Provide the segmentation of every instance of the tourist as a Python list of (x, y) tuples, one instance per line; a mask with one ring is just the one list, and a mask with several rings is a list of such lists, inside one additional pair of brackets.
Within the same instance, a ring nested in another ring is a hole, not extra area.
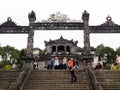
[(118, 54), (116, 56), (116, 63), (118, 64), (120, 62), (120, 58)]
[(37, 61), (34, 61), (33, 64), (33, 69), (36, 69), (37, 67), (37, 63), (38, 65)]
[(65, 56), (63, 59), (63, 69), (67, 69), (67, 58)]
[(77, 78), (75, 74), (74, 61), (72, 57), (68, 62), (68, 67), (70, 71), (71, 77), (71, 84), (74, 82), (76, 82)]
[(101, 63), (100, 64), (100, 60), (97, 64), (95, 69), (97, 69), (101, 70), (103, 67)]
[(75, 68), (74, 67), (70, 67), (71, 80), (71, 85), (72, 83), (77, 81), (77, 78), (75, 74)]
[(79, 68), (79, 64), (76, 58), (74, 60), (74, 68), (77, 69)]
[(116, 63), (118, 64), (118, 68), (120, 71), (120, 57), (117, 53), (116, 58)]
[(68, 62), (68, 67), (70, 68), (74, 67), (74, 61), (72, 57)]
[(54, 63), (54, 58), (53, 58), (49, 61), (48, 68), (49, 69), (53, 69)]
[(55, 57), (54, 64), (54, 69), (58, 69), (59, 65), (59, 61), (58, 57)]
[(113, 64), (111, 64), (111, 70), (117, 70), (117, 67)]
[(92, 68), (95, 69), (96, 69), (97, 64), (96, 61), (93, 61), (92, 64)]

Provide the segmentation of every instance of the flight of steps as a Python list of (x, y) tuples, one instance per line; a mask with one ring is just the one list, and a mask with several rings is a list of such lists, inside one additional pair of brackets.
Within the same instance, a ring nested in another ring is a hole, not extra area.
[(0, 70), (0, 90), (8, 90), (9, 86), (13, 83), (15, 82), (18, 77), (20, 73), (20, 71), (14, 70)]
[(89, 87), (90, 86), (88, 81), (87, 80), (85, 73), (82, 71), (80, 71), (77, 73), (78, 81), (72, 84), (70, 82), (70, 74), (68, 70), (36, 70), (32, 71), (32, 72), (25, 85), (23, 89), (24, 90), (90, 90)]
[(96, 76), (98, 81), (102, 87), (103, 89), (104, 90), (120, 90), (120, 71), (116, 70), (99, 70), (95, 71)]

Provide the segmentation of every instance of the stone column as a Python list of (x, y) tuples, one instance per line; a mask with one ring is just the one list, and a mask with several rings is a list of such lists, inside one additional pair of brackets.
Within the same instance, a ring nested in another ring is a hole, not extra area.
[(85, 49), (84, 53), (85, 55), (89, 55), (90, 51), (90, 46), (89, 33), (89, 12), (88, 14), (85, 10), (82, 15), (83, 24), (84, 34), (84, 49)]
[(85, 10), (82, 15), (83, 24), (84, 34), (84, 47), (83, 60), (86, 62), (84, 63), (89, 62), (91, 62), (90, 53), (90, 39), (89, 32), (90, 34), (89, 21), (89, 12), (88, 14), (86, 10)]
[(36, 20), (36, 16), (34, 12), (35, 11), (30, 11), (32, 12), (28, 14), (29, 24), (29, 29), (28, 36), (27, 49), (27, 57), (32, 58), (33, 54), (33, 50), (34, 38), (34, 26), (33, 28), (34, 24), (35, 20)]

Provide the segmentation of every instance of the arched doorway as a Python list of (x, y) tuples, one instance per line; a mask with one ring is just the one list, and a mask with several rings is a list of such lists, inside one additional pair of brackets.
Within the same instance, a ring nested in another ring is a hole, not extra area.
[(70, 53), (70, 46), (66, 46), (66, 52)]
[(58, 46), (58, 52), (65, 52), (65, 47), (63, 45), (59, 45), (61, 46)]
[(56, 46), (52, 46), (52, 55), (55, 51), (56, 53)]

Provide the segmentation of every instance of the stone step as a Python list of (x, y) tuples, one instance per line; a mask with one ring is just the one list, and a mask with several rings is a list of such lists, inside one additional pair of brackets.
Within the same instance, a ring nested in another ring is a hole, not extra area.
[[(69, 84), (70, 86), (70, 82), (64, 83), (56, 83), (58, 82), (54, 83), (53, 82), (49, 83), (44, 83), (40, 82), (42, 83), (35, 83), (30, 84), (32, 83), (27, 83), (26, 86), (29, 86), (27, 85), (32, 86), (34, 84), (36, 85), (34, 86), (37, 86), (42, 85), (40, 86), (45, 85), (57, 85), (57, 84), (61, 85), (65, 85)], [(77, 82), (75, 82), (76, 85), (81, 86), (81, 85), (84, 86), (88, 86), (89, 84), (88, 83), (84, 83), (83, 81), (83, 83)]]
[(120, 80), (118, 79), (108, 79), (104, 78), (106, 79), (96, 79), (100, 82), (106, 82), (111, 83), (116, 82), (120, 82)]
[[(52, 74), (50, 73), (43, 73), (45, 74), (41, 73), (39, 73), (33, 74), (33, 72), (31, 76), (49, 76), (47, 75), (52, 76), (56, 76), (60, 74), (61, 76), (62, 75), (67, 76), (71, 73), (62, 74), (64, 73), (59, 73), (59, 74), (57, 73)], [(85, 74), (78, 73), (74, 73), (77, 75), (83, 76)]]
[[(65, 82), (71, 80), (71, 78), (65, 79), (59, 79), (55, 78), (57, 79), (43, 79), (39, 80), (35, 79), (29, 79), (29, 82), (37, 82), (35, 81), (40, 82), (47, 82), (45, 81), (50, 82), (52, 82), (50, 81), (55, 82)], [(80, 83), (82, 81), (83, 82), (87, 82), (87, 80), (83, 79), (77, 79)]]
[[(32, 73), (32, 76), (40, 76), (47, 75), (51, 75), (52, 76), (61, 74), (65, 75), (69, 75), (71, 73), (58, 73), (54, 72), (53, 74), (51, 73)], [(77, 73), (75, 74), (80, 74), (81, 76), (85, 74), (83, 73)]]
[(39, 71), (33, 71), (30, 76), (26, 84), (25, 85), (23, 90), (31, 90), (29, 89), (33, 90), (31, 89), (36, 90), (89, 90), (89, 84), (85, 76), (85, 73), (82, 71), (77, 73), (76, 76), (78, 77), (78, 81), (73, 84), (70, 83), (70, 72), (66, 70), (49, 70), (51, 71), (47, 70), (41, 71), (37, 70)]
[[(64, 73), (69, 72), (69, 69), (56, 69), (58, 70), (53, 69), (51, 70), (33, 70), (32, 74), (33, 73), (37, 73), (35, 72), (39, 73), (43, 72), (41, 73), (46, 73), (51, 72), (52, 73), (59, 72)], [(83, 72), (84, 74), (84, 70), (83, 69), (80, 69), (76, 71)], [(67, 72), (64, 72), (65, 71)]]
[[(36, 82), (37, 80), (37, 84), (39, 82), (52, 82), (50, 81), (55, 82), (66, 82), (70, 80), (71, 80), (71, 78), (67, 78), (63, 79), (62, 78), (60, 79), (56, 78), (50, 79), (44, 79), (46, 78), (42, 79), (44, 78), (40, 79), (36, 80), (38, 79), (31, 79), (30, 77), (29, 82)], [(79, 78), (77, 79), (80, 83), (81, 81), (84, 82), (88, 82), (86, 81), (88, 80)]]
[(120, 90), (120, 71), (117, 70), (113, 71), (115, 70), (101, 70), (103, 71), (98, 72), (100, 71), (95, 71), (96, 76), (98, 81), (102, 87), (103, 89), (104, 90)]
[(0, 90), (5, 90), (3, 89), (8, 90), (8, 87), (17, 80), (18, 77), (21, 71), (13, 70), (0, 70)]
[(0, 85), (0, 90), (4, 90), (2, 89), (8, 90), (9, 86), (9, 84), (7, 85)]
[(105, 82), (100, 82), (101, 85), (106, 86), (119, 86), (120, 85), (120, 81), (119, 83), (113, 83), (115, 82), (111, 83)]
[(8, 88), (2, 87), (0, 87), (0, 90), (8, 90)]
[[(88, 86), (83, 85), (79, 85), (75, 83), (73, 84), (67, 84), (63, 85), (57, 84), (51, 84), (53, 85), (49, 84), (43, 85), (37, 88), (88, 88)], [(34, 87), (30, 87), (32, 88), (36, 88), (36, 86), (32, 86)], [(26, 88), (30, 88), (27, 86), (23, 87)]]
[[(33, 77), (49, 77), (47, 76), (51, 77), (60, 76), (64, 77), (62, 76), (67, 77), (71, 75), (69, 74), (65, 74), (59, 73), (61, 74), (53, 74), (55, 75), (49, 74), (42, 74), (32, 75), (29, 76)], [(85, 77), (84, 74), (79, 74), (81, 73), (77, 74), (74, 74), (78, 76), (79, 75), (81, 77)]]
[(23, 90), (89, 90), (89, 87), (85, 87), (87, 88), (48, 88), (50, 89), (46, 88), (36, 88), (38, 89), (34, 88), (26, 88)]
[(68, 90), (70, 89), (75, 90), (73, 89), (78, 90), (84, 89), (85, 90), (89, 90), (89, 87), (71, 87), (73, 88), (69, 87), (64, 88), (66, 87), (50, 87), (52, 88), (48, 87), (50, 88), (44, 87), (37, 87), (39, 88), (34, 87), (30, 88), (32, 87), (28, 88), (26, 86), (23, 90), (29, 89), (27, 90), (31, 89), (32, 90), (50, 90), (54, 89), (55, 90), (60, 89), (58, 90), (62, 89), (65, 90), (63, 89)]
[[(62, 81), (58, 80), (30, 80), (32, 81), (28, 80), (30, 81), (26, 83), (65, 83), (70, 82), (70, 79), (67, 80), (60, 80)], [(78, 80), (77, 78), (77, 82), (80, 83), (88, 83), (88, 81), (86, 80)]]
[(107, 78), (105, 77), (110, 78), (120, 78), (119, 76), (120, 76), (120, 75), (109, 75), (111, 74), (107, 75), (102, 75), (102, 77), (100, 76), (96, 76), (99, 78)]
[[(42, 83), (41, 86), (42, 87), (46, 86), (45, 87), (47, 86), (50, 87), (52, 86), (61, 87), (59, 86), (64, 87), (82, 87), (80, 86), (85, 87), (87, 87), (85, 85), (87, 84), (80, 84), (76, 82), (75, 81), (73, 86), (70, 82), (69, 82), (65, 84), (63, 83), (64, 84), (54, 83), (50, 83), (52, 84), (48, 83), (44, 84), (44, 86), (42, 86)], [(34, 86), (31, 87), (39, 86), (38, 85), (40, 84), (35, 84), (34, 82)], [(31, 84), (29, 83), (29, 85), (33, 85)]]
[(113, 88), (115, 87), (111, 88), (113, 87), (105, 87), (107, 88), (103, 87), (103, 90), (120, 90), (119, 86), (118, 88)]
[(95, 74), (98, 75), (102, 74), (103, 75), (111, 75), (109, 76), (116, 75), (120, 75), (120, 71), (118, 69), (117, 71), (111, 70), (100, 70), (102, 71), (95, 70)]
[[(68, 77), (64, 78), (66, 77), (32, 77), (28, 80), (40, 80), (38, 79), (43, 80), (62, 80), (60, 79), (64, 80), (68, 80), (72, 77), (69, 76)], [(84, 78), (77, 76), (78, 78), (78, 80), (85, 80), (87, 78)]]
[(102, 85), (103, 88), (119, 88), (120, 90), (120, 86), (114, 85), (116, 86), (111, 85), (113, 86), (107, 85)]

